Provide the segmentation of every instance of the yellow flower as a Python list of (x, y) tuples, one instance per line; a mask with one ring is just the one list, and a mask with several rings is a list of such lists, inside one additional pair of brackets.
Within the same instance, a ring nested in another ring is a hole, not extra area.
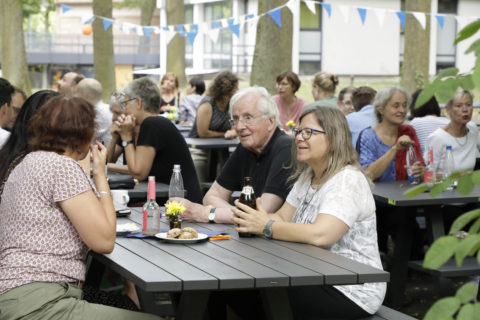
[(177, 108), (175, 106), (171, 106), (169, 110), (170, 113), (174, 113), (175, 112)]
[(166, 214), (170, 216), (174, 216), (180, 213), (182, 213), (186, 210), (185, 206), (181, 203), (176, 201), (170, 201), (166, 203), (165, 204), (166, 210)]
[(286, 122), (286, 126), (287, 126), (292, 129), (296, 126), (295, 122), (292, 120), (290, 120)]
[(168, 119), (170, 120), (174, 120), (176, 117), (176, 115), (172, 113), (169, 113), (167, 116)]

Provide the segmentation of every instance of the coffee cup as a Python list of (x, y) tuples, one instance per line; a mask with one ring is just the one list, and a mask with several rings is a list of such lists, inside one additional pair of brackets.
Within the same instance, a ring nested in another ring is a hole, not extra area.
[(128, 195), (128, 190), (111, 190), (111, 193), (113, 202), (115, 209), (119, 209), (127, 207), (128, 203), (130, 199)]

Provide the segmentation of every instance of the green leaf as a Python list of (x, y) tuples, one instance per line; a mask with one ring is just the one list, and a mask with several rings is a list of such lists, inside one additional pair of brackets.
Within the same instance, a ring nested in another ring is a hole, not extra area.
[(449, 177), (442, 182), (434, 185), (430, 191), (430, 194), (432, 198), (434, 198), (446, 190), (446, 188), (452, 184), (453, 181), (454, 180)]
[(477, 170), (472, 173), (471, 174), (471, 178), (473, 183), (477, 185), (480, 185), (480, 170)]
[(480, 51), (480, 39), (475, 40), (465, 52), (465, 54), (467, 54), (473, 52), (478, 56), (478, 54)]
[(453, 96), (457, 90), (460, 84), (459, 80), (455, 78), (448, 78), (448, 79), (441, 81), (435, 91), (435, 96), (439, 102), (445, 102), (450, 100)]
[(468, 231), (468, 233), (479, 233), (480, 227), (480, 219), (477, 219), (470, 227)]
[(469, 90), (469, 91), (474, 89), (475, 87), (474, 81), (473, 80), (473, 76), (470, 74), (461, 79), (461, 87), (465, 90)]
[(475, 299), (477, 292), (477, 285), (473, 282), (467, 282), (467, 283), (460, 287), (457, 291), (455, 297), (459, 298), (462, 304), (465, 304)]
[(458, 37), (455, 39), (454, 43), (455, 45), (464, 40), (470, 37), (477, 32), (480, 28), (480, 20), (479, 22), (478, 20), (471, 23), (465, 27), (458, 33)]
[(464, 175), (466, 176), (462, 176), (458, 181), (457, 192), (463, 195), (467, 195), (471, 193), (473, 190), (474, 186), (471, 175)]
[(441, 81), (434, 81), (434, 82), (430, 84), (425, 88), (421, 91), (420, 95), (418, 96), (415, 104), (415, 108), (417, 108), (423, 105), (427, 102), (433, 97), (436, 90), (440, 82)]
[(450, 68), (445, 69), (435, 78), (437, 79), (441, 79), (445, 77), (454, 76), (459, 72), (459, 69), (454, 67), (450, 67)]
[(461, 304), (460, 299), (453, 297), (446, 297), (448, 298), (443, 298), (434, 303), (425, 316), (423, 320), (431, 320), (450, 319), (457, 311)]
[(424, 192), (429, 189), (425, 183), (422, 183), (412, 188), (408, 189), (403, 193), (406, 197), (407, 199), (412, 198)]
[(475, 86), (478, 87), (480, 86), (480, 59), (477, 59), (472, 76), (472, 80), (473, 80)]
[(450, 229), (449, 234), (451, 234), (463, 229), (463, 227), (467, 225), (470, 221), (479, 217), (480, 217), (480, 209), (476, 209), (467, 212), (463, 214), (456, 218), (452, 225)]
[(458, 239), (452, 236), (442, 236), (435, 241), (430, 247), (425, 256), (423, 263), (423, 267), (433, 269), (439, 268), (441, 266), (451, 258), (460, 242)]
[(474, 308), (473, 304), (465, 304), (460, 310), (458, 314), (456, 319), (459, 320), (469, 320), (474, 319)]
[(480, 234), (472, 234), (474, 235), (469, 235), (465, 238), (461, 240), (455, 252), (455, 257), (457, 264), (457, 266), (461, 266), (462, 263), (466, 256), (469, 255), (473, 248), (475, 248), (479, 243), (480, 245)]

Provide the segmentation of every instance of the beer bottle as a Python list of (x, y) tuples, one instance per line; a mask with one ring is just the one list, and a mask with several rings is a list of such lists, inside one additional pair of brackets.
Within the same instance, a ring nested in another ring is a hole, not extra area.
[[(251, 177), (244, 177), (244, 184), (239, 198), (239, 202), (248, 206), (254, 209), (258, 209), (256, 207), (256, 198), (252, 185), (252, 181)], [(239, 233), (240, 238), (241, 237), (253, 237), (256, 235), (249, 233)]]

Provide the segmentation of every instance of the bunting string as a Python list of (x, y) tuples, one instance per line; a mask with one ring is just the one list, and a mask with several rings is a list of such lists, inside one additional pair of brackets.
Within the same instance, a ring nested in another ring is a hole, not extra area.
[[(227, 29), (238, 38), (240, 37), (240, 29), (247, 23), (254, 27), (262, 17), (268, 16), (274, 21), (278, 28), (282, 28), (282, 16), (281, 9), (287, 7), (294, 14), (298, 14), (295, 4), (297, 0), (290, 0), (285, 4), (260, 14), (249, 14), (209, 21), (191, 24), (183, 24), (160, 26), (143, 26), (125, 22), (121, 22), (115, 19), (95, 15), (82, 19), (84, 24), (92, 24), (95, 19), (102, 19), (104, 30), (108, 30), (112, 26), (116, 27), (124, 33), (129, 34), (131, 32), (140, 36), (145, 36), (149, 37), (153, 34), (160, 34), (164, 36), (168, 44), (173, 37), (177, 34), (188, 39), (189, 43), (193, 46), (195, 39), (200, 32), (209, 36), (213, 42), (217, 42), (220, 30)], [(324, 10), (326, 14), (326, 18), (330, 19), (338, 13), (341, 15), (346, 23), (350, 22), (351, 13), (355, 11), (360, 19), (361, 25), (365, 25), (366, 22), (370, 17), (375, 16), (380, 27), (384, 26), (386, 14), (393, 14), (397, 17), (402, 28), (404, 28), (407, 14), (413, 16), (424, 30), (426, 27), (426, 17), (431, 16), (435, 18), (441, 30), (443, 30), (445, 23), (445, 19), (456, 19), (457, 22), (462, 23), (469, 22), (480, 19), (479, 17), (473, 17), (458, 16), (451, 14), (441, 14), (412, 11), (399, 11), (390, 9), (352, 6), (327, 3), (316, 0), (302, 0), (313, 15), (317, 14), (316, 6), (320, 6), (319, 10)], [(62, 3), (61, 8), (62, 14), (67, 14), (75, 9)]]

